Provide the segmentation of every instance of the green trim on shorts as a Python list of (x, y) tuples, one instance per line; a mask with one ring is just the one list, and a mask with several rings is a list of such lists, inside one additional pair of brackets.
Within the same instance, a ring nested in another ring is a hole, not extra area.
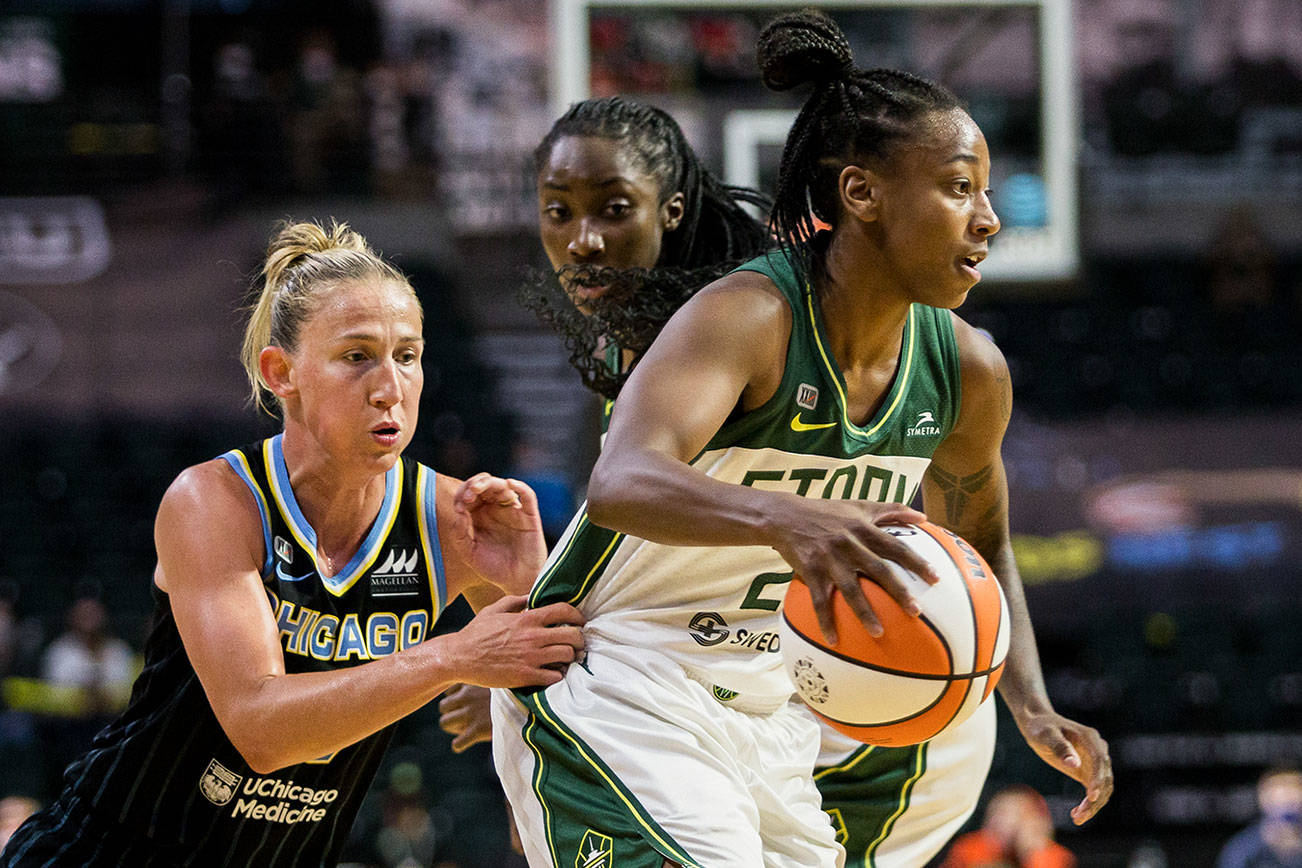
[(847, 850), (846, 868), (875, 868), (875, 854), (909, 806), (913, 787), (926, 771), (927, 743), (904, 748), (864, 747), (853, 752), (840, 764), (815, 770), (814, 780), (822, 796), (823, 808), (831, 817), (838, 832), (837, 839)]
[(539, 608), (553, 602), (564, 601), (576, 606), (584, 599), (603, 572), (611, 556), (625, 538), (624, 534), (592, 524), (584, 512), (569, 539), (563, 539), (564, 548), (537, 580), (530, 594), (528, 604), (529, 608)]
[(617, 776), (578, 735), (562, 723), (541, 690), (526, 696), (516, 694), (530, 714), (521, 734), (537, 760), (532, 787), (543, 811), (549, 853), (555, 868), (660, 868), (666, 858), (686, 868), (702, 868), (650, 815)]

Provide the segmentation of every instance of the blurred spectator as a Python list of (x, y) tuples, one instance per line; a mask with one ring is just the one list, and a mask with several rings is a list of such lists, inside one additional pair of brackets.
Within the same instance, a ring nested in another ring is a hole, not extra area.
[(0, 597), (0, 676), (8, 675), (12, 671), (14, 663), (18, 653), (18, 626), (12, 601), (7, 598)]
[(67, 612), (66, 621), (67, 630), (53, 641), (45, 653), (42, 665), (42, 678), (52, 686), (76, 688), (82, 691), (85, 714), (94, 717), (106, 717), (122, 709), (127, 702), (135, 672), (135, 662), (133, 652), (127, 643), (107, 632), (107, 613), (102, 603), (94, 597), (82, 597), (74, 602)]
[(1126, 868), (1168, 868), (1169, 864), (1165, 851), (1160, 844), (1152, 840), (1147, 840), (1140, 843), (1129, 855)]
[(1268, 771), (1258, 780), (1257, 797), (1261, 817), (1258, 822), (1235, 835), (1223, 848), (1216, 864), (1216, 868), (1302, 868), (1302, 770), (1280, 767)]
[(299, 192), (352, 192), (365, 183), (367, 160), (366, 121), (360, 80), (356, 71), (338, 64), (333, 39), (325, 31), (317, 31), (307, 37), (300, 52), (293, 87), (289, 135), (292, 152), (292, 173)]
[(982, 828), (961, 836), (954, 842), (942, 864), (942, 868), (1076, 868), (1076, 859), (1067, 849), (1053, 840), (1053, 827), (1047, 803), (1036, 791), (1021, 785), (1006, 788), (995, 794), (987, 805)]
[(381, 797), (381, 814), (379, 827), (363, 834), (366, 844), (363, 848), (366, 863), (381, 868), (430, 868), (446, 849), (445, 830), (440, 830), (431, 815), (420, 769), (414, 762), (399, 762), (391, 770)]
[(1209, 300), (1217, 315), (1241, 316), (1246, 311), (1270, 307), (1277, 299), (1276, 256), (1266, 235), (1250, 206), (1239, 204), (1229, 209), (1213, 233), (1211, 247), (1207, 256)]
[(200, 112), (204, 133), (207, 169), (214, 182), (214, 209), (220, 212), (236, 204), (252, 190), (265, 190), (276, 182), (276, 166), (281, 148), (277, 137), (281, 123), (272, 108), (267, 79), (257, 65), (253, 48), (246, 42), (235, 41), (221, 45), (213, 56), (214, 78), (212, 99)]
[(23, 822), (41, 806), (35, 799), (21, 795), (11, 795), (0, 799), (0, 850), (2, 850), (12, 835)]
[(1174, 43), (1174, 26), (1161, 3), (1118, 21), (1115, 34), (1119, 55), (1125, 65), (1103, 89), (1104, 104), (1112, 150), (1117, 154), (1140, 155), (1177, 149), (1183, 134), (1180, 123), (1182, 97), (1176, 75)]

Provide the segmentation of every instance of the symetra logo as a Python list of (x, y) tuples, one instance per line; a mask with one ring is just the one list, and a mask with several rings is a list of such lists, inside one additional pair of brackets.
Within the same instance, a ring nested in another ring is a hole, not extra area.
[(906, 436), (938, 436), (942, 433), (935, 421), (934, 416), (932, 411), (923, 411), (918, 414), (918, 418), (910, 427), (906, 429)]
[(409, 554), (406, 550), (390, 548), (387, 558), (381, 566), (373, 570), (370, 579), (370, 591), (372, 596), (404, 596), (420, 594), (421, 579), (416, 570), (419, 558), (419, 549), (412, 549)]

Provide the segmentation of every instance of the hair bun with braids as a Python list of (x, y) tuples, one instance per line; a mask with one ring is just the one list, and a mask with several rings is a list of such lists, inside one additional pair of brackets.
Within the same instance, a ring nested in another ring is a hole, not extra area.
[(847, 77), (853, 70), (853, 55), (847, 39), (838, 26), (824, 13), (814, 10), (806, 10), (779, 16), (766, 25), (758, 38), (757, 57), (764, 85), (776, 91), (788, 90), (806, 82), (821, 83)]

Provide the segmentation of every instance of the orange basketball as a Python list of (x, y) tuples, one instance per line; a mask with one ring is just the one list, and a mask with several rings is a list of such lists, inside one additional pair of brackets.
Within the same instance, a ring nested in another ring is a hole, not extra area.
[(941, 580), (932, 586), (894, 562), (887, 562), (903, 579), (922, 609), (920, 616), (909, 616), (877, 583), (861, 578), (861, 587), (885, 630), (880, 638), (870, 636), (839, 592), (832, 595), (838, 643), (828, 645), (819, 628), (808, 588), (798, 575), (788, 587), (780, 619), (781, 647), (787, 670), (800, 696), (816, 715), (841, 732), (863, 742), (883, 746), (903, 746), (924, 742), (967, 719), (992, 693), (1001, 674), (1010, 641), (1006, 601), (993, 572), (975, 549), (955, 534), (929, 522), (884, 528), (932, 564)]

